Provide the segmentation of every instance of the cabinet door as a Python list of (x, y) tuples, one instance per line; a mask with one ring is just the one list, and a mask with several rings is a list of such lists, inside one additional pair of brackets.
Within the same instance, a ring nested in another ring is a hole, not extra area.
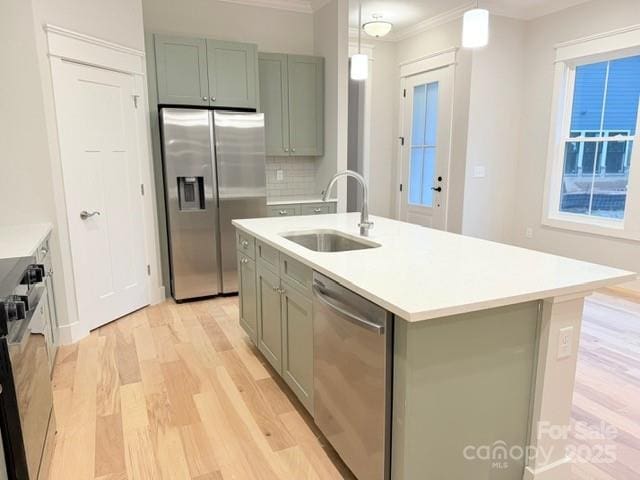
[(209, 81), (210, 105), (220, 107), (257, 108), (257, 63), (257, 46), (252, 44), (207, 40), (208, 77)]
[(239, 290), (240, 324), (255, 344), (257, 344), (257, 309), (256, 286), (256, 262), (240, 252), (238, 253)]
[(289, 113), (287, 55), (281, 54), (259, 53), (259, 74), (260, 110), (265, 116), (265, 127), (266, 155), (271, 156), (289, 156)]
[(288, 55), (289, 110), (290, 138), (290, 147), (291, 155), (298, 156), (318, 156), (324, 154), (324, 58), (315, 57)]
[(259, 349), (279, 374), (282, 370), (282, 333), (281, 308), (280, 279), (276, 274), (258, 264), (257, 269), (258, 341), (258, 347)]
[(282, 298), (282, 321), (284, 333), (282, 376), (286, 382), (309, 412), (313, 414), (313, 337), (312, 304), (311, 300), (297, 291), (293, 286), (284, 281), (282, 283), (284, 292)]
[(206, 44), (204, 39), (179, 37), (159, 35), (155, 35), (155, 49), (158, 92), (158, 100), (160, 104), (209, 106), (208, 89)]

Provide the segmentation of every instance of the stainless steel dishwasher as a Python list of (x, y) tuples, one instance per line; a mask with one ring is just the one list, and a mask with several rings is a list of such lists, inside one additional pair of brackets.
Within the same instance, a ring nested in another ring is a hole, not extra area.
[(390, 313), (315, 271), (313, 282), (314, 346), (314, 418), (317, 425), (342, 459), (359, 480), (385, 480), (390, 478), (391, 395), (393, 318)]

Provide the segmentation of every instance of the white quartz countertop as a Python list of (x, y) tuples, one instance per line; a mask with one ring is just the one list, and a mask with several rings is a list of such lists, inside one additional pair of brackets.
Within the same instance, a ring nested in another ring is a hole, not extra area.
[(375, 223), (368, 239), (382, 246), (378, 248), (335, 253), (314, 252), (283, 238), (280, 234), (315, 229), (331, 229), (359, 237), (359, 213), (237, 220), (232, 221), (236, 227), (276, 248), (408, 321), (419, 321), (552, 297), (586, 292), (636, 279), (635, 273), (516, 247), (459, 235), (379, 217), (371, 217)]
[(321, 195), (317, 196), (293, 197), (279, 199), (267, 200), (267, 206), (282, 205), (308, 204), (320, 203), (337, 203), (337, 199), (327, 199), (326, 202), (323, 202)]
[(52, 225), (48, 223), (30, 224), (3, 226), (0, 227), (0, 259), (29, 256), (34, 255), (36, 250), (40, 245), (52, 231)]

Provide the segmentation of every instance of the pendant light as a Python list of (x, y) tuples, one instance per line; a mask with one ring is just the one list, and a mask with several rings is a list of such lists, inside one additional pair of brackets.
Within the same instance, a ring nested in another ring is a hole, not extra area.
[(362, 25), (361, 21), (362, 11), (362, 7), (360, 2), (359, 6), (358, 21), (358, 53), (351, 56), (351, 62), (350, 75), (352, 80), (360, 81), (368, 79), (368, 73), (369, 63), (367, 54), (361, 54), (361, 39)]
[(476, 8), (466, 11), (463, 17), (463, 23), (462, 46), (465, 48), (478, 48), (486, 46), (488, 44), (489, 34), (489, 10), (480, 8), (478, 2), (476, 4)]

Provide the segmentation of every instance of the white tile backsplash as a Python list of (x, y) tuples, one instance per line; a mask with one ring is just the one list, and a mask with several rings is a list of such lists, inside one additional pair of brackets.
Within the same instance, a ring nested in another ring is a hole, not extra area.
[[(269, 201), (286, 200), (298, 197), (307, 197), (321, 193), (316, 191), (316, 157), (267, 157), (266, 162), (266, 175), (267, 197)], [(281, 170), (282, 180), (278, 180), (278, 171)]]

